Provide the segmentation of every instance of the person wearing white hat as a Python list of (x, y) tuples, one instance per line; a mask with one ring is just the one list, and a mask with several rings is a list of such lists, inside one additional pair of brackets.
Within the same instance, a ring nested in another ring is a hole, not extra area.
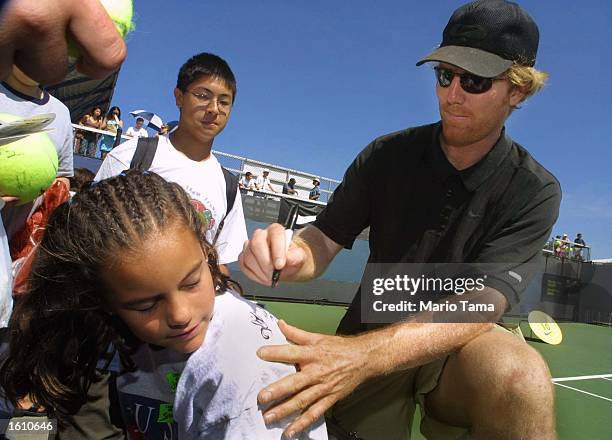
[(262, 176), (257, 177), (256, 183), (255, 184), (257, 189), (259, 190), (270, 191), (275, 193), (279, 191), (274, 189), (270, 182), (269, 175), (270, 171), (266, 168), (264, 168), (262, 172)]

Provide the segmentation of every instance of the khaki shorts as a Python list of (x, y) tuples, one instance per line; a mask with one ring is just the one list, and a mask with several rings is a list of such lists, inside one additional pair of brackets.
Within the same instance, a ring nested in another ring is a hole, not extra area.
[[(443, 369), (448, 359), (448, 356), (419, 367), (401, 371), (366, 382), (346, 398), (336, 404), (332, 411), (332, 415), (344, 430), (356, 433), (358, 437), (367, 440), (409, 440), (416, 404), (420, 405), (421, 415), (420, 431), (427, 439), (442, 440), (470, 439), (469, 429), (449, 425), (439, 421), (428, 415), (425, 409), (425, 396), (436, 388)], [(518, 332), (497, 325), (490, 331), (511, 332), (524, 340), (519, 328)]]

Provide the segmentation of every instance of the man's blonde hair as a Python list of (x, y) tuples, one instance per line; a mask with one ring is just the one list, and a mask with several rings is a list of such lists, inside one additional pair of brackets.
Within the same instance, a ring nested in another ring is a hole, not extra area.
[(521, 102), (536, 93), (544, 87), (549, 76), (548, 74), (531, 67), (514, 64), (505, 72), (505, 75), (512, 85), (522, 90), (526, 94)]

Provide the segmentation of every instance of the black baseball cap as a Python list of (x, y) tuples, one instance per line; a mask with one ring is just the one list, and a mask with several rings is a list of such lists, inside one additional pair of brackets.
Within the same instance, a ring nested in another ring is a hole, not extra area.
[(443, 39), (440, 47), (416, 63), (418, 67), (426, 62), (443, 62), (454, 65), (479, 76), (491, 78), (499, 75), (505, 71), (514, 63), (526, 66), (534, 66), (539, 42), (539, 33), (537, 25), (527, 12), (516, 3), (503, 0), (477, 0), (458, 8), (451, 17), (443, 32)]

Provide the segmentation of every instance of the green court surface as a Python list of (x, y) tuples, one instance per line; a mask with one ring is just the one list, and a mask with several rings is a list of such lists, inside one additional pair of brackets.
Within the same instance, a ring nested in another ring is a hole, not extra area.
[[(531, 340), (531, 334), (526, 321), (521, 321), (521, 328), (530, 345), (540, 352), (547, 361), (555, 384), (557, 431), (559, 440), (612, 440), (612, 327), (576, 323), (559, 323), (563, 333), (563, 342), (555, 346)], [(345, 311), (346, 307), (283, 302), (261, 301), (269, 311), (293, 325), (309, 331), (332, 334)], [(412, 439), (424, 439), (418, 431), (419, 424), (417, 412), (413, 427)], [(511, 318), (506, 321), (518, 321)]]

